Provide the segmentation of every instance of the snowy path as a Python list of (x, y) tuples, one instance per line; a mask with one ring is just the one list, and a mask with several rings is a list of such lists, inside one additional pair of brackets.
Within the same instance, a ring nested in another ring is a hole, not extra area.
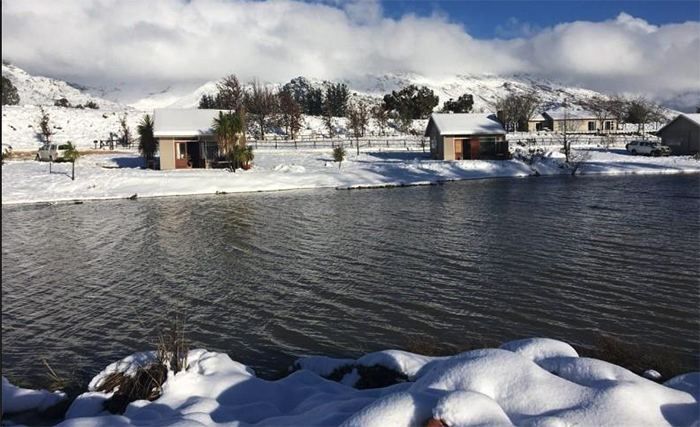
[[(273, 150), (256, 152), (255, 165), (251, 170), (232, 173), (225, 170), (192, 170), (158, 171), (141, 169), (141, 160), (134, 154), (126, 153), (84, 156), (76, 165), (76, 181), (70, 181), (70, 164), (53, 164), (53, 173), (49, 175), (49, 164), (32, 161), (8, 161), (2, 168), (2, 204), (32, 203), (126, 198), (135, 194), (142, 197), (269, 191), (318, 188), (347, 188), (431, 184), (455, 180), (531, 176), (537, 171), (540, 175), (567, 174), (567, 170), (561, 168), (562, 161), (560, 153), (551, 152), (541, 161), (531, 166), (521, 161), (432, 161), (423, 152), (395, 151), (361, 153), (358, 157), (351, 151), (340, 169), (332, 160), (330, 150)], [(580, 169), (580, 174), (645, 174), (700, 173), (700, 162), (688, 157), (653, 158), (627, 155), (621, 152), (608, 152), (591, 150), (589, 159)]]

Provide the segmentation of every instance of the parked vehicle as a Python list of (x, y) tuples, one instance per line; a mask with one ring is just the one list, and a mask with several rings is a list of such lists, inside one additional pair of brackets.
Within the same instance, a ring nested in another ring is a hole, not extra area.
[(35, 160), (40, 161), (50, 161), (54, 162), (63, 160), (65, 151), (65, 150), (69, 148), (67, 144), (46, 144), (40, 147), (36, 155)]
[(667, 156), (671, 154), (671, 148), (658, 142), (640, 140), (636, 140), (626, 144), (626, 150), (633, 154), (643, 154), (653, 156)]

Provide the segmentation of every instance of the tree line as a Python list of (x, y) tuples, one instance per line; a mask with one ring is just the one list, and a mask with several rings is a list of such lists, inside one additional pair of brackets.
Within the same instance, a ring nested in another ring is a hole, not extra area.
[[(277, 91), (255, 80), (243, 87), (236, 75), (230, 75), (217, 82), (217, 93), (201, 95), (198, 108), (242, 111), (247, 123), (247, 129), (264, 140), (266, 131), (274, 127), (281, 127), (290, 138), (295, 140), (304, 123), (304, 115), (321, 117), (328, 135), (332, 137), (337, 133), (336, 118), (346, 118), (353, 136), (358, 137), (364, 136), (369, 125), (370, 119), (374, 119), (383, 135), (387, 130), (391, 119), (401, 131), (410, 132), (412, 120), (428, 118), (440, 101), (438, 97), (431, 89), (423, 86), (411, 85), (385, 95), (379, 103), (370, 102), (356, 94), (352, 94), (345, 83), (324, 82), (320, 87), (312, 85), (310, 81), (303, 77), (293, 78)], [(449, 100), (445, 107), (464, 112), (470, 111), (473, 100), (470, 94), (455, 101)]]

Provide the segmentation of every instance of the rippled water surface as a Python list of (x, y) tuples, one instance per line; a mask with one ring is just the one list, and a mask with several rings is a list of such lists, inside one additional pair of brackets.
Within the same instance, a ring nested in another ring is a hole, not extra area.
[(664, 347), (691, 361), (700, 353), (700, 269), (698, 258), (700, 231), (700, 184), (698, 176), (651, 177), (545, 178), (461, 182), (442, 186), (353, 191), (330, 190), (86, 203), (82, 205), (7, 207), (2, 208), (2, 374), (36, 384), (44, 378), (43, 357), (59, 370), (87, 379), (107, 364), (130, 353), (150, 348), (158, 328), (174, 313), (185, 316), (187, 332), (194, 345), (224, 352), (268, 375), (284, 367), (297, 355), (310, 353), (346, 356), (392, 347), (404, 347), (414, 340), (432, 339), (458, 347), (474, 340), (500, 341), (529, 336), (548, 336), (587, 346), (602, 331), (640, 343)]

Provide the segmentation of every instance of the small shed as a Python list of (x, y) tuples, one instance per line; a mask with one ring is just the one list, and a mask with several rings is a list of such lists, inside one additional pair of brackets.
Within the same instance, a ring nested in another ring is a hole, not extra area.
[(173, 169), (206, 168), (218, 155), (218, 147), (212, 127), (215, 119), (224, 110), (202, 109), (155, 109), (154, 114), (154, 136), (158, 142), (160, 157), (160, 169), (165, 170)]
[(424, 135), (430, 138), (431, 155), (433, 159), (444, 160), (506, 159), (509, 157), (508, 144), (505, 137), (506, 132), (503, 126), (497, 119), (495, 115), (489, 114), (449, 113), (433, 113), (430, 118)]
[(657, 131), (657, 135), (661, 138), (663, 143), (671, 148), (672, 154), (677, 155), (691, 155), (700, 152), (700, 112), (693, 114), (680, 114), (670, 122)]

